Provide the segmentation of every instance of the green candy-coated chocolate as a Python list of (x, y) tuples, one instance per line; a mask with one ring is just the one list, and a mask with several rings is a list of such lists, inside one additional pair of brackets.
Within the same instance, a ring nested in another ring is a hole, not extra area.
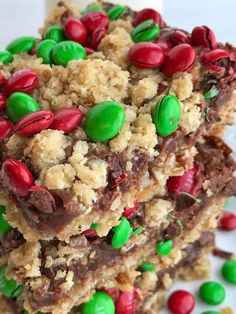
[(221, 313), (217, 311), (213, 311), (209, 310), (211, 311), (205, 311), (200, 314), (219, 314)]
[(21, 37), (14, 40), (7, 45), (6, 50), (7, 50), (13, 54), (17, 54), (26, 53), (33, 49), (36, 45), (36, 40), (34, 37), (28, 36), (23, 36), (25, 37)]
[(145, 272), (151, 272), (155, 270), (155, 266), (149, 263), (145, 262), (143, 262), (138, 268), (140, 271)]
[(209, 100), (217, 96), (218, 96), (219, 92), (219, 90), (215, 87), (212, 88), (204, 94), (204, 98), (207, 100)]
[(4, 63), (2, 64), (7, 64), (13, 61), (13, 56), (11, 52), (7, 50), (3, 50), (5, 51), (0, 51), (0, 62)]
[(83, 46), (73, 41), (63, 41), (59, 43), (53, 48), (52, 53), (53, 62), (58, 65), (62, 65), (62, 66), (66, 67), (69, 62), (73, 60), (86, 59), (87, 55), (85, 50)]
[(39, 104), (30, 96), (24, 93), (18, 92), (14, 92), (8, 99), (6, 105), (7, 114), (10, 119), (14, 122), (16, 122), (21, 118), (26, 115), (32, 112), (34, 112), (40, 110)]
[(223, 265), (221, 271), (222, 274), (225, 280), (232, 284), (236, 284), (236, 260), (226, 260)]
[(0, 206), (0, 234), (5, 234), (12, 230), (12, 227), (10, 225), (3, 216), (6, 212), (6, 207), (1, 205)]
[(113, 7), (107, 12), (107, 14), (110, 20), (116, 20), (120, 18), (125, 14), (126, 14), (128, 10), (126, 6), (121, 5), (117, 5)]
[(8, 279), (6, 278), (7, 270), (8, 270), (7, 266), (5, 266), (0, 269), (0, 293), (7, 297), (17, 297), (22, 293), (23, 289), (21, 285), (18, 285), (16, 281), (12, 279)]
[(225, 297), (225, 290), (223, 286), (217, 282), (213, 281), (209, 281), (204, 283), (200, 286), (199, 293), (199, 294), (202, 300), (206, 303), (210, 305), (216, 305), (220, 304), (224, 301)]
[(37, 49), (37, 57), (43, 59), (43, 63), (46, 64), (51, 64), (53, 63), (52, 56), (52, 49), (56, 46), (57, 42), (54, 40), (50, 39), (46, 39), (46, 40), (41, 41)]
[(115, 314), (115, 306), (113, 301), (111, 297), (107, 294), (101, 291), (96, 291), (93, 296), (89, 302), (83, 304), (82, 307), (82, 314)]
[(166, 241), (162, 241), (158, 242), (156, 249), (156, 253), (162, 256), (166, 256), (170, 254), (173, 246), (173, 242), (172, 240), (168, 240)]
[(54, 25), (50, 26), (47, 30), (45, 34), (45, 39), (51, 39), (57, 42), (58, 43), (65, 40), (66, 39), (64, 33), (63, 28), (61, 26), (57, 25)]
[(110, 139), (117, 135), (122, 127), (124, 123), (125, 119), (125, 112), (122, 106), (112, 101), (106, 101), (96, 105), (86, 114), (84, 127), (87, 134), (92, 140), (97, 141), (105, 141)]
[(156, 105), (153, 111), (153, 123), (155, 124), (156, 128), (157, 134), (163, 137), (169, 136), (170, 135), (177, 129), (181, 118), (181, 106), (179, 101), (177, 97), (169, 94), (161, 98)]
[(124, 217), (122, 217), (119, 225), (113, 228), (113, 232), (114, 232), (112, 239), (112, 247), (115, 249), (119, 249), (126, 244), (130, 237), (132, 233), (132, 228), (128, 220)]
[(95, 230), (101, 225), (97, 223), (92, 223), (90, 227), (90, 229)]
[(88, 12), (95, 11), (102, 11), (103, 13), (104, 9), (103, 6), (99, 4), (95, 4), (87, 6), (82, 12), (81, 11), (82, 15), (84, 15), (88, 13)]
[(142, 42), (152, 41), (156, 39), (159, 36), (160, 32), (160, 27), (154, 23), (155, 22), (151, 19), (152, 20), (147, 20), (143, 22), (136, 27), (134, 29), (131, 34), (132, 39), (135, 43)]

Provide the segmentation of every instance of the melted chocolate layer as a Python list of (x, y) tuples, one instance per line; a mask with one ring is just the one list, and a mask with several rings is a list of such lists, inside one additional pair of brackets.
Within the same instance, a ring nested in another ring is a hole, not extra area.
[(57, 233), (63, 230), (64, 226), (70, 223), (74, 217), (78, 216), (80, 212), (80, 208), (78, 203), (73, 200), (70, 194), (62, 190), (54, 190), (50, 191), (39, 189), (30, 193), (30, 195), (27, 199), (23, 198), (18, 198), (18, 201), (22, 210), (23, 215), (27, 220), (30, 226), (34, 227), (40, 231), (52, 231)]
[(196, 162), (200, 164), (203, 168), (202, 173), (206, 179), (210, 181), (210, 190), (215, 194), (220, 193), (227, 196), (232, 196), (236, 195), (236, 179), (233, 175), (236, 168), (236, 164), (232, 157), (230, 157), (231, 149), (219, 138), (211, 136), (213, 137), (207, 137), (205, 143), (201, 144), (201, 143), (197, 144), (198, 154), (196, 157)]
[(214, 234), (209, 232), (204, 232), (197, 241), (194, 242), (188, 245), (184, 250), (183, 256), (184, 256), (178, 264), (174, 267), (168, 269), (164, 269), (158, 272), (158, 277), (159, 281), (157, 282), (155, 290), (153, 292), (157, 290), (165, 288), (163, 284), (163, 279), (164, 275), (168, 273), (173, 280), (176, 276), (179, 269), (180, 268), (186, 266), (188, 267), (201, 256), (201, 250), (204, 248), (212, 247), (214, 246), (215, 238)]
[(20, 246), (21, 245), (25, 242), (22, 235), (17, 229), (14, 229), (12, 230), (6, 234), (0, 236), (0, 257), (1, 257), (9, 253)]

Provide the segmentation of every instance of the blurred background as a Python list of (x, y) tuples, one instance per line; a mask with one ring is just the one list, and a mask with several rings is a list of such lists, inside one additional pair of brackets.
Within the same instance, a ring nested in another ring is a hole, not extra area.
[[(168, 24), (177, 26), (185, 29), (191, 31), (194, 26), (206, 24), (215, 31), (218, 41), (230, 41), (236, 43), (236, 20), (235, 16), (236, 8), (236, 0), (199, 0), (195, 1), (183, 0), (163, 0), (163, 15)], [(42, 23), (46, 15), (46, 3), (48, 7), (53, 4), (56, 0), (0, 0), (0, 23), (1, 27), (0, 44), (0, 49), (4, 49), (8, 42), (18, 36), (27, 35), (37, 35), (37, 30)], [(116, 0), (119, 2), (132, 3), (134, 8), (143, 4), (143, 6), (160, 7), (161, 0)], [(89, 3), (92, 1), (86, 0), (77, 0), (80, 4)]]
[[(236, 8), (236, 0), (197, 0), (193, 1), (189, 0), (113, 0), (119, 3), (127, 3), (135, 9), (139, 9), (142, 7), (153, 7), (162, 11), (163, 17), (168, 24), (191, 31), (196, 25), (206, 25), (213, 29), (218, 40), (223, 42), (228, 41), (236, 44), (236, 20), (235, 16)], [(47, 8), (51, 7), (57, 0), (0, 0), (0, 24), (1, 28), (0, 43), (0, 49), (4, 49), (8, 42), (17, 37), (25, 35), (30, 35), (37, 36), (37, 29), (41, 26), (46, 15)], [(221, 282), (227, 288), (227, 297), (221, 308), (225, 306), (231, 306), (236, 311), (236, 289), (222, 281), (219, 270), (223, 261), (212, 256), (212, 263), (213, 267), (212, 274), (212, 278)], [(217, 245), (222, 248), (229, 251), (235, 251), (236, 232), (225, 234), (219, 231), (217, 234)], [(174, 286), (172, 290), (179, 288), (186, 289), (196, 293), (201, 282), (187, 283), (179, 282)], [(236, 125), (229, 128), (226, 135), (226, 139), (229, 144), (234, 147), (236, 157)], [(198, 300), (196, 310), (191, 314), (198, 314), (209, 308)], [(236, 205), (235, 199), (227, 203), (227, 210), (235, 211)], [(85, 6), (93, 1), (83, 0), (76, 0), (81, 6)], [(163, 310), (160, 314), (166, 314), (167, 310)]]

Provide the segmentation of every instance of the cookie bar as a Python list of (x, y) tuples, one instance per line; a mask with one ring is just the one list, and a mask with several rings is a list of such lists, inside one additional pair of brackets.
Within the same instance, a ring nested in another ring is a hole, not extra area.
[[(167, 26), (159, 16), (159, 26), (154, 24), (139, 32), (138, 24), (142, 22), (142, 12), (138, 14), (129, 10), (117, 19), (109, 21), (105, 13), (88, 12), (81, 17), (81, 21), (75, 18), (80, 13), (61, 1), (58, 7), (49, 17), (41, 31), (43, 39), (58, 41), (67, 36), (68, 41), (62, 41), (55, 47), (53, 60), (48, 60), (45, 55), (48, 50), (41, 38), (28, 54), (14, 54), (14, 61), (1, 66), (1, 74), (8, 80), (1, 86), (7, 97), (6, 109), (8, 116), (15, 123), (14, 134), (10, 136), (13, 126), (11, 121), (3, 120), (6, 134), (1, 146), (1, 203), (9, 207), (6, 216), (11, 225), (19, 230), (28, 241), (57, 238), (64, 241), (89, 229), (92, 223), (100, 224), (96, 231), (101, 236), (106, 236), (112, 228), (117, 225), (125, 208), (132, 208), (136, 202), (147, 202), (155, 196), (164, 196), (166, 192), (166, 182), (170, 176), (182, 175), (186, 169), (192, 169), (195, 152), (194, 145), (205, 134), (221, 134), (227, 124), (232, 123), (232, 114), (234, 110), (235, 64), (235, 49), (227, 44), (216, 43), (213, 32), (209, 30), (212, 42), (197, 42), (193, 32), (190, 46), (190, 34)], [(85, 40), (80, 38), (73, 41), (70, 25), (77, 25), (91, 47), (91, 41), (96, 34), (92, 21), (96, 13), (103, 29), (101, 41), (96, 47), (96, 52), (89, 50), (87, 60), (83, 47), (77, 43)], [(177, 65), (182, 63), (182, 53), (189, 64), (174, 68), (172, 64), (175, 53), (177, 53)], [(155, 61), (139, 60), (139, 55), (144, 56), (143, 49), (154, 56)], [(156, 44), (148, 42), (145, 37), (149, 30), (154, 30)], [(19, 52), (14, 42), (9, 44), (8, 51)], [(19, 103), (23, 103), (22, 113), (15, 109)], [(13, 183), (16, 171), (22, 173)], [(29, 44), (33, 41), (25, 38), (20, 40)], [(105, 3), (104, 8), (114, 9)], [(143, 43), (137, 42), (140, 34)], [(158, 59), (163, 62), (157, 66)]]
[[(89, 292), (89, 288), (98, 288), (96, 289), (104, 288), (116, 287), (123, 290), (130, 290), (135, 283), (137, 277), (137, 287), (139, 287), (140, 273), (137, 273), (139, 264), (144, 260), (154, 265), (161, 275), (166, 268), (171, 268), (178, 264), (183, 256), (182, 251), (191, 241), (195, 241), (204, 230), (215, 229), (217, 222), (217, 218), (220, 214), (223, 202), (219, 200), (205, 212), (199, 222), (199, 226), (188, 232), (187, 232), (176, 240), (174, 247), (170, 256), (159, 256), (155, 254), (156, 240), (152, 242), (153, 249), (151, 254), (144, 257), (142, 253), (140, 257), (140, 251), (135, 253), (134, 250), (130, 252), (134, 256), (123, 256), (123, 262), (125, 261), (126, 268), (119, 260), (115, 266), (113, 261), (113, 267), (106, 267), (103, 271), (102, 278), (99, 278), (99, 273), (95, 270), (87, 274), (91, 278), (84, 278), (83, 281), (72, 289), (69, 294), (64, 295), (63, 299), (60, 299), (60, 305), (51, 306), (52, 313), (67, 313), (72, 306), (71, 302), (80, 303), (84, 301), (84, 297), (88, 298), (90, 293), (94, 293), (94, 289)], [(49, 269), (44, 271), (47, 275), (40, 278), (34, 272), (39, 265), (37, 258), (37, 245), (24, 246), (12, 253), (8, 264), (10, 268), (14, 270), (18, 278), (24, 274), (27, 276), (28, 280), (32, 285), (29, 289), (28, 293), (31, 298), (34, 293), (34, 306), (36, 301), (41, 302), (48, 302), (51, 296), (51, 302), (55, 302), (55, 298), (53, 298), (53, 291), (48, 291), (45, 279), (55, 275)], [(59, 277), (54, 278), (61, 289), (69, 288), (69, 282), (61, 282)], [(91, 280), (92, 275), (97, 284), (95, 287)], [(48, 312), (50, 308), (40, 308), (41, 311)], [(55, 269), (63, 267), (64, 263), (57, 265)], [(44, 282), (44, 287), (39, 287), (41, 280)], [(128, 265), (132, 266), (129, 270), (125, 271)], [(55, 289), (54, 293), (59, 292), (53, 283)], [(58, 256), (55, 262), (58, 263), (60, 258)], [(69, 255), (63, 256), (70, 260)], [(33, 291), (30, 289), (40, 289), (37, 291)], [(110, 275), (116, 274), (115, 278)], [(25, 307), (29, 310), (26, 302)], [(23, 263), (18, 263), (20, 259)], [(69, 251), (72, 253), (71, 246)], [(69, 249), (67, 245), (67, 253)], [(103, 250), (103, 254), (107, 253)], [(63, 257), (60, 257), (62, 262)], [(71, 265), (74, 263), (71, 260)], [(89, 293), (84, 295), (85, 292)], [(196, 254), (199, 252), (196, 250)], [(69, 280), (69, 276), (66, 278)], [(78, 297), (79, 295), (82, 299)], [(137, 266), (135, 267), (136, 262)], [(58, 277), (60, 272), (59, 270)]]
[[(194, 242), (188, 245), (183, 251), (183, 258), (173, 267), (157, 271), (155, 269), (149, 270), (142, 270), (142, 273), (137, 273), (135, 288), (134, 290), (133, 286), (131, 292), (123, 292), (117, 287), (102, 289), (107, 293), (113, 297), (114, 301), (118, 302), (117, 300), (120, 293), (120, 297), (127, 295), (134, 295), (130, 302), (135, 304), (136, 313), (146, 314), (147, 313), (153, 314), (162, 307), (164, 300), (163, 300), (165, 292), (168, 289), (175, 279), (179, 277), (184, 280), (203, 279), (208, 278), (210, 266), (209, 264), (208, 255), (214, 245), (214, 234), (207, 232), (201, 235), (201, 237)], [(8, 314), (17, 314), (23, 312), (23, 303), (20, 296), (18, 299), (4, 296), (1, 297), (0, 308), (1, 313)], [(81, 307), (75, 306), (70, 312), (70, 314), (81, 314)], [(152, 264), (148, 264), (152, 266), (156, 267)], [(121, 282), (119, 285), (121, 289)]]
[[(27, 242), (11, 252), (8, 261), (9, 274), (25, 287), (24, 291), (25, 307), (30, 313), (39, 310), (43, 312), (62, 313), (68, 313), (74, 306), (82, 303), (89, 299), (96, 290), (113, 286), (128, 290), (135, 284), (139, 265), (145, 262), (153, 264), (161, 273), (163, 269), (175, 267), (180, 261), (183, 256), (182, 250), (191, 243), (196, 241), (205, 232), (213, 231), (216, 227), (226, 197), (235, 194), (235, 180), (232, 176), (235, 169), (235, 163), (230, 154), (229, 148), (220, 139), (211, 137), (196, 145), (198, 153), (195, 158), (195, 164), (199, 165), (199, 171), (195, 179), (195, 184), (198, 188), (194, 197), (187, 193), (179, 193), (177, 197), (170, 196), (169, 199), (155, 198), (139, 207), (135, 214), (128, 220), (133, 230), (133, 235), (129, 235), (128, 242), (119, 249), (114, 247), (114, 239), (119, 231), (115, 230), (106, 237), (98, 238), (95, 234), (84, 236), (72, 237), (69, 243), (56, 240), (35, 242)], [(122, 225), (123, 231), (120, 237), (127, 236), (126, 230)], [(142, 253), (145, 246), (145, 255)]]
[(120, 298), (131, 299), (132, 314), (156, 312), (163, 294), (178, 274), (185, 275), (183, 269), (198, 260), (213, 243), (213, 236), (225, 199), (236, 194), (234, 173), (236, 165), (231, 155), (232, 151), (221, 139), (224, 129), (232, 123), (235, 109), (235, 48), (229, 44), (218, 43), (212, 30), (205, 26), (195, 27), (191, 34), (167, 25), (159, 13), (149, 8), (136, 13), (125, 6), (96, 3), (79, 12), (71, 5), (61, 1), (40, 30), (40, 39), (22, 37), (10, 42), (5, 51), (0, 53), (0, 194), (0, 204), (5, 205), (0, 211), (0, 285), (4, 306), (13, 312), (63, 314), (73, 313), (94, 314), (96, 301), (102, 308), (106, 302), (110, 314), (123, 314), (124, 308), (120, 310)]

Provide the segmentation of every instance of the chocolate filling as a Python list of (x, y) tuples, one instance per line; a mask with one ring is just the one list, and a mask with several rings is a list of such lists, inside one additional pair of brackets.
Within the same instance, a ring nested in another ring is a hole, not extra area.
[(236, 168), (236, 164), (234, 160), (229, 155), (231, 151), (225, 144), (223, 141), (218, 138), (214, 137), (207, 137), (205, 144), (197, 144), (198, 154), (196, 157), (196, 162), (200, 164), (203, 168), (202, 172), (205, 178), (210, 181), (210, 189), (214, 195), (215, 194), (220, 193), (227, 196), (232, 196), (236, 195), (236, 179), (233, 175)]
[(77, 202), (72, 199), (70, 194), (62, 190), (51, 190), (50, 193), (46, 190), (40, 190), (32, 191), (28, 199), (20, 198), (19, 196), (18, 200), (21, 209), (24, 216), (28, 222), (29, 225), (41, 231), (47, 231), (60, 232), (64, 227), (66, 225), (70, 223), (74, 217), (78, 216), (80, 212), (80, 208)]
[(21, 233), (16, 229), (12, 229), (11, 231), (6, 234), (0, 236), (0, 257), (2, 257), (17, 248), (25, 242)]
[(163, 278), (165, 274), (169, 274), (173, 280), (176, 276), (178, 272), (179, 268), (181, 268), (185, 266), (188, 267), (201, 256), (201, 250), (204, 248), (212, 247), (214, 246), (215, 238), (213, 233), (208, 232), (204, 232), (197, 241), (194, 242), (189, 244), (184, 250), (183, 255), (184, 256), (179, 263), (174, 266), (176, 267), (167, 268), (169, 269), (164, 269), (158, 272), (158, 281), (154, 290), (152, 291), (154, 292), (157, 290), (165, 288), (163, 284)]

